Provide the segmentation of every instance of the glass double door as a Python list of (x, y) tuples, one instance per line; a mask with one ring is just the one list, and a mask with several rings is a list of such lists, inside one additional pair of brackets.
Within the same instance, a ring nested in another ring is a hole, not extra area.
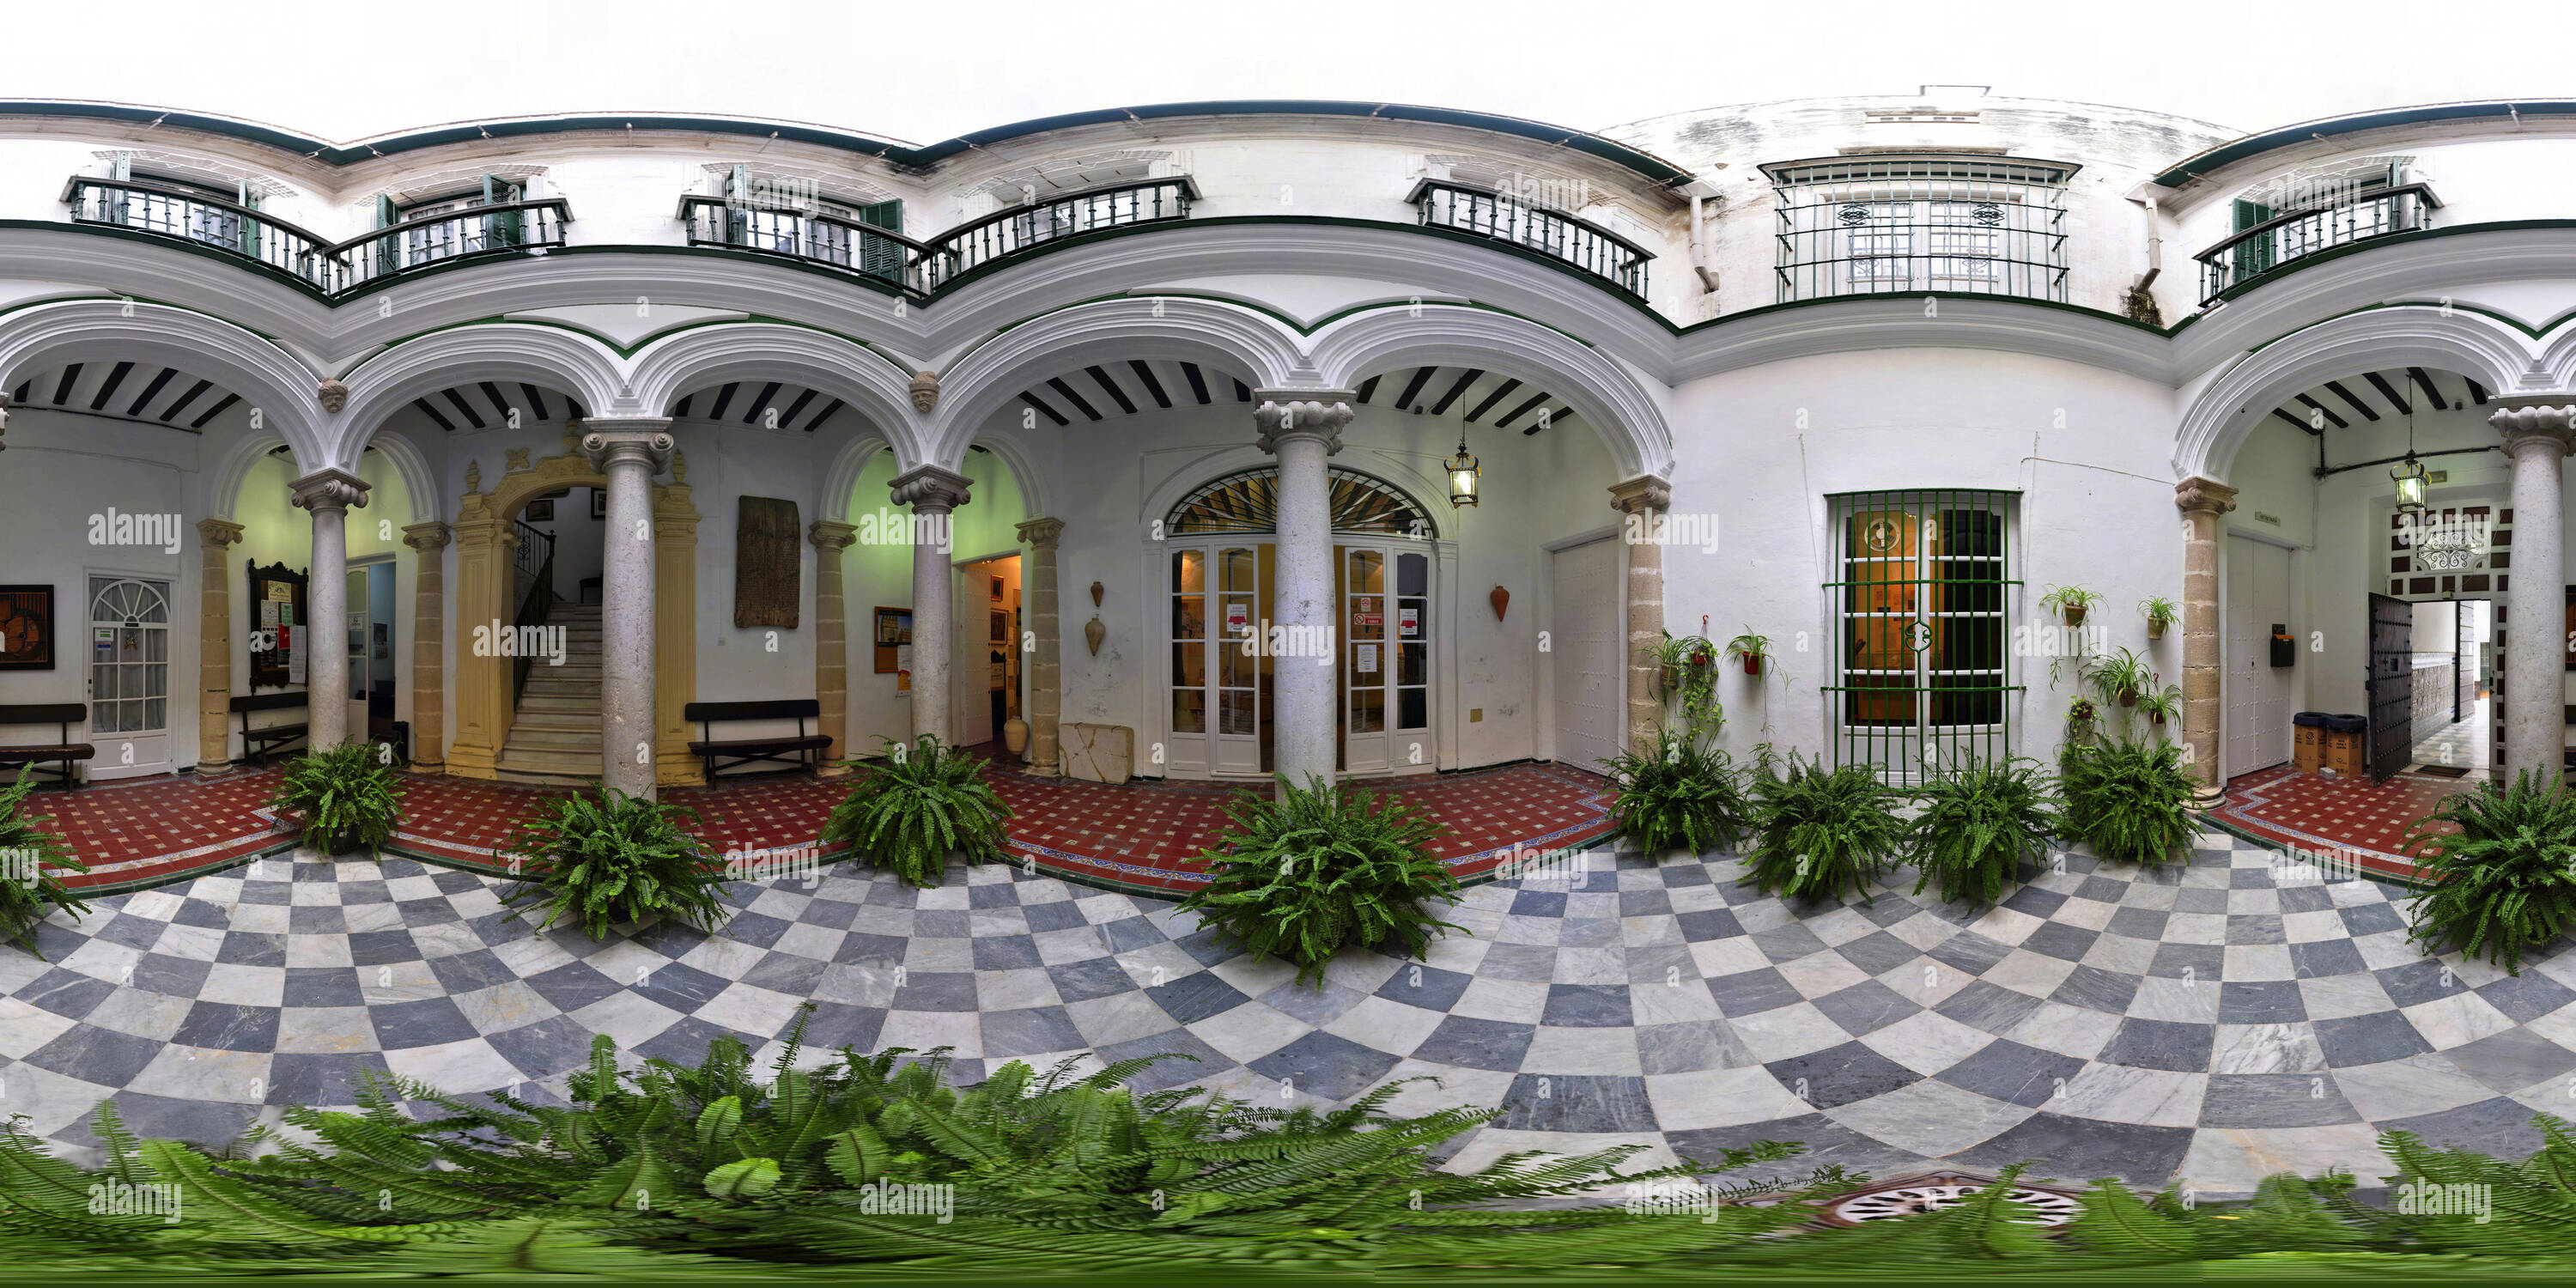
[(1170, 700), (1166, 770), (1178, 776), (1254, 776), (1274, 772), (1275, 680), (1284, 666), (1333, 666), (1339, 769), (1349, 773), (1382, 773), (1437, 766), (1429, 719), (1432, 624), (1428, 552), (1406, 541), (1344, 542), (1334, 545), (1334, 621), (1325, 630), (1275, 619), (1276, 546), (1269, 542), (1215, 543), (1172, 551), (1170, 571)]

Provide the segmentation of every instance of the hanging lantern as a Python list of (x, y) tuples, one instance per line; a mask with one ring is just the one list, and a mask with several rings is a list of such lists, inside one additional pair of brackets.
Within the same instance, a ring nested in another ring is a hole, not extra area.
[(2427, 507), (2426, 495), (2427, 479), (2425, 467), (2410, 453), (2404, 461), (2390, 471), (2396, 489), (2397, 509), (2400, 515), (2420, 515)]
[(1476, 506), (1478, 502), (1478, 487), (1481, 472), (1477, 458), (1468, 454), (1463, 431), (1457, 454), (1445, 462), (1449, 478), (1450, 499), (1454, 507)]

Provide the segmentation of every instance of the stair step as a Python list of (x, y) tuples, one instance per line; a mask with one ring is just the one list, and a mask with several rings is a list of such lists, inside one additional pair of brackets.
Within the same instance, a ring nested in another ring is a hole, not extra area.
[(602, 733), (595, 727), (587, 731), (569, 730), (522, 730), (514, 728), (507, 741), (503, 759), (522, 752), (543, 753), (552, 752), (583, 753), (595, 758), (600, 755), (602, 748)]
[(601, 726), (597, 714), (563, 710), (533, 710), (521, 709), (513, 723), (513, 734), (520, 730), (529, 729), (589, 730), (596, 734)]
[(570, 750), (527, 751), (505, 751), (495, 767), (523, 773), (546, 773), (580, 777), (600, 777), (603, 771), (602, 756), (596, 751), (586, 753)]

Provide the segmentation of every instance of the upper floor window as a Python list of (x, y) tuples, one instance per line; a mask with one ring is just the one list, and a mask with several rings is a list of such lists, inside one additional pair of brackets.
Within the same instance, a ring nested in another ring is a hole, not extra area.
[(1777, 297), (1781, 302), (1882, 292), (1961, 291), (2064, 301), (2067, 297), (2065, 182), (2076, 167), (2059, 163), (1951, 156), (1885, 156), (1776, 164), (1764, 168), (1774, 182), (1778, 221)]

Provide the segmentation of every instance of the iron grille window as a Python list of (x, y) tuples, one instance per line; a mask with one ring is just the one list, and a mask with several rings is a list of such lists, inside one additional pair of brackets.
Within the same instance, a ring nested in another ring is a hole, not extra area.
[(1765, 167), (1774, 183), (1779, 222), (1778, 300), (1785, 302), (1845, 295), (1939, 290), (1998, 294), (2062, 301), (2067, 298), (2068, 262), (2065, 227), (2065, 181), (2074, 167), (2049, 163), (1891, 157)]
[(1834, 764), (1870, 764), (1892, 782), (1917, 782), (1930, 770), (2011, 755), (2009, 717), (2019, 685), (2014, 683), (2007, 617), (2014, 581), (2009, 568), (2009, 523), (2016, 492), (1941, 489), (1861, 492), (1829, 496), (1834, 521), (1833, 572), (1825, 587), (1834, 628), (1832, 669), (1824, 689)]

